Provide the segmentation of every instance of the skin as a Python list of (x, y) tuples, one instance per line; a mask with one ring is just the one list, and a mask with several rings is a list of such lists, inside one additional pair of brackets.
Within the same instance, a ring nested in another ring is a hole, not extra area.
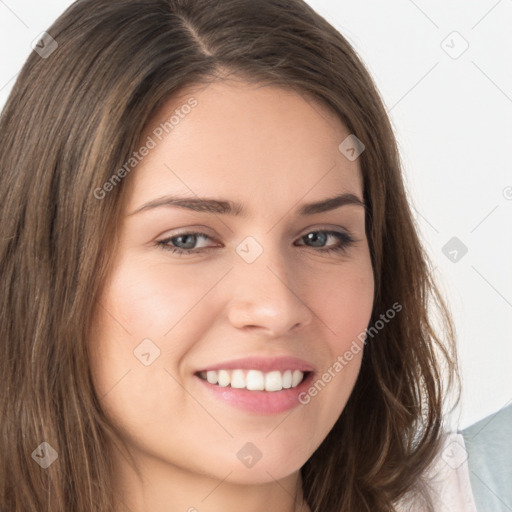
[[(374, 287), (372, 267), (365, 229), (365, 210), (359, 205), (346, 205), (327, 212), (301, 217), (294, 213), (300, 205), (349, 191), (363, 200), (363, 184), (358, 160), (349, 161), (337, 148), (350, 133), (331, 112), (311, 99), (290, 90), (238, 80), (225, 80), (188, 88), (166, 102), (149, 123), (142, 140), (192, 96), (199, 102), (137, 166), (122, 185), (128, 187), (114, 266), (99, 302), (91, 348), (91, 368), (95, 389), (106, 412), (135, 459), (141, 479), (118, 450), (113, 453), (120, 511), (148, 512), (189, 511), (209, 512), (256, 511), (286, 512), (311, 510), (303, 502), (300, 469), (325, 438), (342, 412), (355, 383), (363, 354), (359, 352), (309, 403), (280, 414), (262, 415), (240, 410), (213, 397), (193, 372), (217, 362), (251, 356), (293, 355), (313, 363), (319, 378), (367, 327), (372, 310)], [(167, 206), (132, 213), (148, 202), (170, 194), (221, 198), (241, 202), (248, 211), (246, 217), (199, 212)], [(314, 244), (303, 237), (309, 233), (328, 229), (350, 233), (355, 240), (345, 251), (322, 253), (319, 249), (341, 244), (332, 235)], [(211, 238), (193, 241), (177, 238), (169, 246), (213, 249), (181, 256), (166, 250), (156, 243), (194, 230), (205, 232)], [(235, 250), (248, 235), (255, 238), (264, 251), (250, 265)], [(160, 348), (160, 356), (146, 367), (133, 352), (145, 338)], [(249, 441), (262, 453), (262, 458), (250, 469), (240, 462), (236, 453)]]

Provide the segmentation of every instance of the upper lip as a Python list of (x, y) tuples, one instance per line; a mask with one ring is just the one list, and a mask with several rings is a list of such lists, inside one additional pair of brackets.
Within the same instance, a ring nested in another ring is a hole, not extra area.
[(305, 372), (315, 371), (315, 369), (313, 365), (302, 359), (290, 356), (274, 357), (250, 357), (217, 363), (201, 369), (199, 371), (208, 371), (226, 369), (253, 369), (265, 372), (275, 371), (298, 370)]

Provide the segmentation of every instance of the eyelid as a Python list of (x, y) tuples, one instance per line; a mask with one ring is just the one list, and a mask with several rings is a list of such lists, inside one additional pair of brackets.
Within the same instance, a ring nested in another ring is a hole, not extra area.
[(213, 240), (218, 240), (217, 235), (213, 234), (212, 230), (206, 226), (198, 225), (194, 225), (192, 226), (188, 226), (172, 230), (166, 230), (163, 234), (158, 236), (156, 241), (162, 241), (171, 239), (179, 236), (188, 234), (199, 235), (203, 235)]
[[(353, 245), (359, 241), (348, 229), (337, 226), (335, 228), (326, 226), (322, 227), (310, 226), (302, 231), (303, 234), (295, 236), (294, 247), (305, 247), (311, 249), (315, 252), (321, 254), (338, 253), (342, 254), (349, 250)], [(172, 240), (184, 235), (193, 235), (196, 239), (205, 238), (215, 242), (216, 238), (206, 233), (195, 230), (191, 226), (186, 228), (181, 228), (178, 232), (157, 241), (155, 245), (164, 250), (166, 250), (179, 256), (190, 256), (200, 253), (207, 253), (220, 245), (210, 245), (203, 247), (189, 249), (176, 247), (170, 244)], [(302, 241), (307, 234), (321, 232), (338, 240), (338, 244), (323, 247), (309, 246), (305, 243), (301, 243), (297, 244), (297, 242)]]
[(343, 232), (348, 234), (352, 234), (350, 230), (340, 225), (328, 224), (313, 224), (304, 228), (299, 231), (297, 236), (301, 237), (310, 232), (319, 231), (334, 231)]
[[(189, 226), (180, 228), (176, 228), (176, 230), (166, 230), (165, 233), (170, 233), (162, 238), (158, 236), (157, 242), (167, 241), (168, 240), (186, 234), (203, 235), (214, 241), (218, 241), (216, 235), (209, 233), (210, 229), (208, 227), (200, 225)], [(329, 224), (313, 224), (304, 228), (303, 228), (294, 235), (294, 238), (300, 238), (311, 232), (318, 231), (340, 231), (351, 237), (356, 241), (352, 231), (342, 226)]]
[[(162, 245), (167, 242), (180, 236), (187, 235), (192, 235), (198, 238), (206, 238), (211, 241), (218, 242), (216, 238), (207, 233), (200, 231), (192, 229), (186, 229), (188, 230), (181, 231), (177, 233), (172, 234), (156, 241), (156, 245)], [(219, 246), (219, 244), (215, 245), (210, 245), (197, 249), (185, 249), (183, 250), (192, 253), (195, 251), (202, 251), (215, 248)]]

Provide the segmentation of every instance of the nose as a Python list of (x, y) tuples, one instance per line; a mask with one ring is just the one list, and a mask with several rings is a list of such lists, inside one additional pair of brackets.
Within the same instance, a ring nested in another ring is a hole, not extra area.
[(284, 336), (311, 323), (314, 314), (307, 302), (305, 291), (306, 282), (297, 275), (298, 268), (294, 268), (292, 262), (287, 263), (285, 259), (278, 249), (266, 248), (260, 256), (250, 264), (238, 257), (231, 277), (236, 283), (232, 292), (229, 304), (228, 318), (232, 326), (239, 329), (252, 330), (259, 329), (269, 337), (275, 338)]

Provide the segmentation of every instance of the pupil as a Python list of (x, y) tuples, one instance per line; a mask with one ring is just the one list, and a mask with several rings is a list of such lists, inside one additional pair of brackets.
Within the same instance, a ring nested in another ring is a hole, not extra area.
[[(189, 234), (185, 235), (181, 235), (177, 237), (178, 243), (178, 245), (181, 245), (179, 241), (181, 239), (183, 239), (190, 238), (192, 241), (191, 245), (190, 242), (187, 247), (182, 247), (185, 248), (193, 248), (193, 247), (195, 244), (195, 235), (192, 235)], [(186, 243), (183, 245), (187, 245)]]
[(316, 244), (319, 246), (325, 245), (324, 244), (326, 240), (327, 236), (327, 234), (326, 233), (318, 232), (313, 232), (306, 235), (309, 241), (316, 242), (320, 239), (320, 244)]

